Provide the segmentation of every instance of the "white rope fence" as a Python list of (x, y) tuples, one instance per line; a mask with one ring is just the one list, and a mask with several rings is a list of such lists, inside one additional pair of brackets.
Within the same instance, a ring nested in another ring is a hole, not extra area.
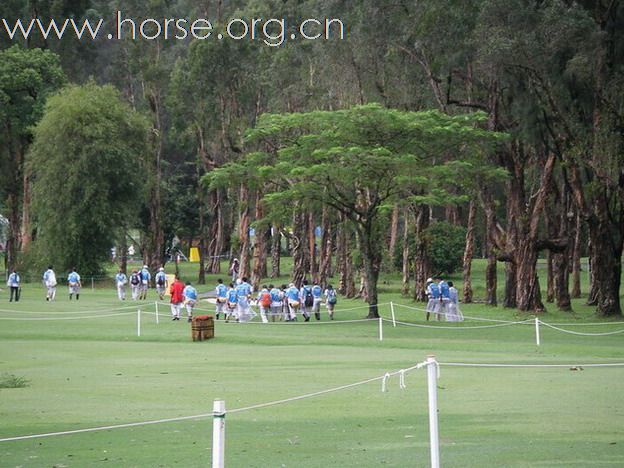
[[(404, 374), (411, 371), (422, 368), (426, 363), (420, 363), (413, 366), (393, 372), (386, 373), (382, 376), (375, 377), (352, 383), (338, 386), (318, 391), (287, 398), (248, 406), (229, 410), (228, 413), (232, 414), (279, 405), (301, 400), (320, 396), (364, 385), (377, 381), (385, 381), (392, 376)], [(58, 436), (126, 428), (136, 427), (157, 424), (200, 419), (213, 416), (213, 412), (193, 415), (136, 422), (80, 429), (62, 431), (27, 435), (3, 438), (0, 438), (0, 442), (6, 442)], [(382, 386), (382, 391), (386, 391), (386, 387)]]

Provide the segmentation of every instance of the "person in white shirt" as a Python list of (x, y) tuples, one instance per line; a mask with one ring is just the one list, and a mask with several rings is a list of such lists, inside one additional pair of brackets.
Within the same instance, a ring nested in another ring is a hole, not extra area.
[(57, 282), (56, 276), (52, 266), (50, 265), (43, 275), (43, 281), (47, 291), (46, 297), (46, 301), (52, 301), (55, 299)]
[(118, 299), (123, 301), (125, 298), (126, 285), (128, 280), (126, 275), (121, 268), (117, 274), (116, 274), (115, 278), (118, 296)]
[(10, 289), (10, 297), (9, 302), (12, 302), (15, 298), (15, 302), (18, 302), (20, 298), (20, 282), (21, 280), (19, 275), (14, 268), (7, 279), (7, 285)]

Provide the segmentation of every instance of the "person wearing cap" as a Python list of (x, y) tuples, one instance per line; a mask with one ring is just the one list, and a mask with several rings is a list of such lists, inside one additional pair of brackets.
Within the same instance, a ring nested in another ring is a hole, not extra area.
[(426, 320), (428, 321), (431, 313), (435, 314), (440, 321), (440, 312), (441, 306), (440, 297), (440, 290), (436, 281), (431, 278), (430, 277), (427, 281), (426, 289), (428, 297), (428, 301), (426, 309)]
[(115, 276), (116, 288), (117, 286), (118, 299), (122, 301), (125, 300), (126, 289), (126, 285), (128, 281), (126, 274), (123, 271), (123, 269), (119, 269), (118, 273)]
[(151, 275), (149, 269), (147, 265), (144, 265), (140, 273), (141, 282), (140, 289), (139, 300), (147, 300), (147, 291), (149, 287), (149, 283), (151, 279)]
[(155, 276), (156, 289), (160, 300), (164, 300), (164, 296), (166, 291), (167, 285), (167, 279), (164, 268), (160, 267), (158, 272)]
[(134, 269), (130, 276), (130, 283), (132, 298), (132, 300), (138, 300), (141, 288), (141, 276), (138, 270)]
[(450, 293), (448, 284), (443, 278), (439, 277), (439, 281), (438, 285), (440, 292), (440, 313), (437, 320), (441, 320), (441, 316), (444, 316), (448, 322), (449, 315)]

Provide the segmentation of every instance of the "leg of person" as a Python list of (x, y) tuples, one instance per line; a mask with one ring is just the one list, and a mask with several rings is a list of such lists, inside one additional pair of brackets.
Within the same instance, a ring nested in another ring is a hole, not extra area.
[(176, 305), (172, 303), (171, 304), (170, 306), (171, 308), (172, 321), (173, 321), (177, 320), (176, 315), (177, 317), (176, 309)]
[(16, 289), (12, 286), (10, 286), (10, 297), (9, 302), (13, 302), (15, 292), (14, 289)]
[(334, 306), (335, 305), (327, 303), (327, 309), (330, 320), (333, 320), (334, 316)]
[(16, 302), (18, 302), (20, 300), (21, 296), (21, 287), (18, 287), (16, 290)]
[(321, 318), (320, 309), (321, 303), (321, 299), (319, 298), (315, 298), (314, 301), (313, 310), (316, 320), (320, 320)]
[(307, 307), (303, 303), (299, 306), (301, 307), (301, 311), (305, 321), (309, 321), (310, 317), (310, 316), (307, 310)]
[(267, 312), (267, 308), (263, 307), (265, 306), (260, 305), (259, 310), (260, 308), (260, 312), (262, 323), (268, 323)]
[(186, 305), (187, 317), (187, 321), (190, 322), (192, 321), (193, 303), (189, 302)]
[(51, 293), (50, 300), (53, 301), (55, 300), (56, 291), (56, 287), (52, 287), (51, 289)]
[(80, 292), (80, 287), (77, 287), (76, 290), (76, 300), (79, 300)]

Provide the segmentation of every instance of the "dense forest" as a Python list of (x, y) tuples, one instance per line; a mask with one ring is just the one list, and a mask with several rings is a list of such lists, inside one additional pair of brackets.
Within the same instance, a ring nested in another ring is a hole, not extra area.
[[(95, 274), (107, 261), (111, 247), (122, 253), (134, 244), (153, 270), (167, 261), (173, 238), (200, 249), (199, 283), (206, 272), (219, 273), (223, 256), (239, 257), (242, 271), (257, 286), (262, 278), (279, 276), (281, 255), (292, 256), (294, 281), (309, 277), (325, 284), (331, 276), (343, 295), (364, 297), (375, 317), (379, 272), (402, 271), (404, 294), (423, 300), (426, 278), (441, 271), (431, 247), (439, 236), (462, 236), (464, 302), (472, 302), (471, 262), (476, 256), (487, 258), (485, 303), (541, 312), (546, 301), (570, 311), (572, 297), (581, 297), (581, 258), (589, 258), (591, 284), (587, 299), (602, 316), (621, 315), (620, 289), (624, 223), (624, 7), (619, 0), (364, 0), (357, 2), (338, 0), (5, 0), (0, 8), (0, 151), (0, 209), (6, 221), (5, 267), (39, 268), (51, 260), (64, 269), (74, 265)], [(17, 21), (46, 20), (104, 20), (105, 33), (94, 39), (8, 33)], [(166, 19), (210, 19), (213, 35), (205, 39), (156, 36)], [(151, 17), (143, 32), (151, 38), (114, 37), (118, 12), (138, 22)], [(233, 17), (238, 35), (257, 18), (257, 37), (215, 39), (215, 33), (232, 33)], [(295, 27), (306, 20), (316, 39), (303, 37)], [(504, 268), (504, 297), (497, 297), (497, 271)], [(547, 277), (538, 279), (537, 258), (547, 259)]]

